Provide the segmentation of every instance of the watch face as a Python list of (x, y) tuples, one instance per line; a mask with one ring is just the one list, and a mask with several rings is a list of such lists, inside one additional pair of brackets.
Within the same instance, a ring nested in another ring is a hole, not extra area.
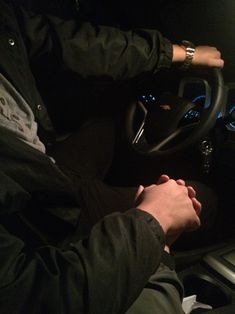
[(190, 66), (192, 62), (194, 56), (195, 50), (195, 45), (189, 41), (185, 40), (184, 41), (183, 39), (182, 44), (185, 48), (186, 53), (186, 57), (183, 63), (182, 64), (181, 69), (183, 70), (187, 70)]

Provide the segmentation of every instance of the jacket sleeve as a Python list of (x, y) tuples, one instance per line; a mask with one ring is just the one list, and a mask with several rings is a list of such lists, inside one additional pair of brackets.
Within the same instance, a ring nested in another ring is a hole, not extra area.
[(57, 66), (61, 66), (65, 70), (74, 72), (84, 77), (109, 77), (113, 79), (128, 79), (144, 73), (154, 73), (163, 67), (170, 68), (172, 61), (172, 44), (156, 30), (144, 29), (138, 29), (126, 31), (115, 28), (104, 26), (95, 26), (88, 23), (81, 23), (77, 20), (71, 20), (65, 21), (55, 17), (38, 15), (23, 11), (20, 15), (20, 25), (25, 38), (25, 42), (30, 56), (34, 62), (41, 64), (46, 61), (52, 63), (56, 62)]
[(182, 307), (183, 291), (183, 287), (174, 269), (170, 268), (166, 264), (161, 263), (156, 272), (151, 276), (149, 281), (146, 287), (142, 291), (140, 295), (129, 309), (126, 314), (150, 314), (154, 313), (161, 314), (169, 313), (174, 314), (185, 314)]
[(20, 238), (8, 232), (4, 227), (0, 225), (0, 304), (1, 313), (75, 313), (94, 313), (99, 314), (124, 313), (138, 296), (160, 263), (164, 245), (164, 235), (160, 226), (153, 217), (136, 209), (132, 209), (124, 214), (117, 213), (107, 216), (93, 228), (88, 239), (70, 245), (70, 249), (64, 251), (48, 245), (34, 250), (27, 247)]

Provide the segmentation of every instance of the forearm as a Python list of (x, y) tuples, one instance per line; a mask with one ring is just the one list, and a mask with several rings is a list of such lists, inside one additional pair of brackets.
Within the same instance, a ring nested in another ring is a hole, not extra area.
[(172, 62), (175, 63), (182, 62), (184, 61), (186, 57), (186, 53), (185, 49), (181, 46), (176, 44), (173, 44), (173, 53)]
[(175, 271), (169, 267), (162, 263), (161, 264), (155, 273), (155, 274), (151, 276), (149, 282), (138, 298), (130, 308), (126, 314), (150, 314), (154, 313), (163, 314), (167, 313), (176, 314), (183, 314), (182, 303), (183, 287)]
[[(30, 305), (35, 303), (33, 299), (35, 288), (39, 299), (37, 307), (43, 306), (53, 313), (63, 312), (68, 313), (123, 313), (134, 301), (141, 292), (152, 273), (153, 274), (160, 262), (164, 244), (164, 236), (160, 227), (154, 220), (149, 222), (143, 219), (142, 213), (138, 214), (136, 209), (123, 214), (116, 214), (108, 216), (94, 227), (88, 239), (83, 242), (73, 243), (69, 251), (61, 251), (51, 247), (43, 247), (31, 253), (21, 240), (7, 233), (4, 229), (0, 229), (2, 247), (0, 252), (1, 256), (1, 267), (0, 271), (2, 287), (0, 297), (9, 296), (4, 304), (5, 308), (10, 307), (15, 293), (19, 296), (16, 307), (21, 308), (25, 302)], [(147, 216), (147, 220), (151, 220), (151, 216)]]
[(102, 26), (95, 27), (88, 23), (80, 23), (76, 20), (64, 21), (54, 17), (36, 15), (31, 13), (23, 12), (20, 23), (25, 36), (28, 50), (31, 57), (38, 62), (43, 59), (49, 58), (52, 63), (57, 61), (57, 66), (62, 67), (68, 71), (75, 72), (83, 77), (96, 76), (102, 76), (109, 77), (113, 79), (129, 79), (145, 72), (154, 73), (163, 67), (170, 68), (172, 61), (172, 44), (166, 39), (156, 30), (149, 30), (139, 29), (128, 31), (123, 31), (117, 28)]

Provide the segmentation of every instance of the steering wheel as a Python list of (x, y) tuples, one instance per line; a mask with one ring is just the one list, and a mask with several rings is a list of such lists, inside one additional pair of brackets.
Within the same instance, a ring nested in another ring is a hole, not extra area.
[[(213, 83), (211, 87), (212, 97), (209, 106), (199, 105), (183, 98), (172, 94), (163, 94), (156, 104), (147, 105), (140, 101), (132, 102), (128, 107), (126, 118), (126, 135), (129, 143), (136, 152), (142, 154), (149, 156), (162, 155), (166, 155), (181, 151), (196, 143), (214, 127), (218, 114), (221, 110), (222, 106), (223, 94), (224, 88), (223, 77), (220, 69), (213, 68), (208, 70), (209, 76)], [(141, 122), (137, 122), (138, 112), (141, 112), (142, 118)]]

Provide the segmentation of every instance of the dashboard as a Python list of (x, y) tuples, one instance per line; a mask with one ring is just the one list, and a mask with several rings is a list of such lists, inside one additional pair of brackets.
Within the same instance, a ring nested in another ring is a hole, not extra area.
[[(207, 80), (201, 78), (193, 77), (188, 77), (181, 79), (177, 92), (179, 97), (186, 99), (195, 104), (195, 107), (187, 112), (183, 118), (185, 124), (193, 122), (196, 122), (200, 120), (200, 108), (209, 108), (211, 104), (212, 98), (212, 91), (210, 85)], [(228, 116), (234, 113), (235, 118), (235, 82), (225, 84), (224, 101), (221, 112), (218, 113), (217, 119), (221, 119), (223, 117)], [(154, 104), (157, 105), (161, 96), (163, 92), (162, 89), (158, 91), (155, 90), (151, 92), (141, 95), (139, 100), (147, 107)], [(226, 128), (231, 132), (235, 132), (235, 121), (226, 124)]]

